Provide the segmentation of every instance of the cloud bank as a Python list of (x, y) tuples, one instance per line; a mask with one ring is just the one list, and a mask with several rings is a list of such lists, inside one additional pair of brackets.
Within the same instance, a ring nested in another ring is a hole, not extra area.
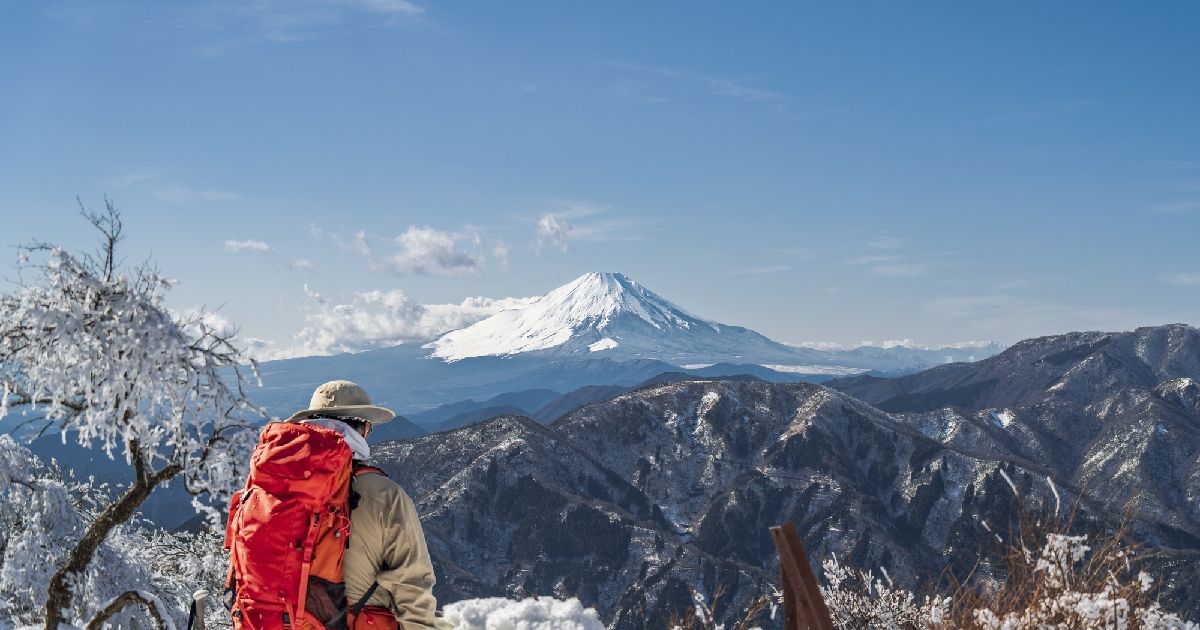
[(468, 326), (501, 311), (527, 306), (534, 298), (500, 298), (470, 297), (457, 304), (423, 304), (413, 301), (400, 289), (357, 292), (349, 303), (335, 303), (306, 288), (310, 301), (305, 326), (295, 337), (291, 345), (284, 348), (262, 340), (247, 340), (248, 351), (261, 360), (355, 352), (433, 339), (447, 332)]

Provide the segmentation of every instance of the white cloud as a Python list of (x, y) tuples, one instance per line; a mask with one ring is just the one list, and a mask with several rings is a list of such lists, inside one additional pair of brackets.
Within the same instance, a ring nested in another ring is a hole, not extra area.
[(540, 217), (536, 226), (536, 250), (539, 255), (548, 244), (562, 252), (566, 252), (568, 248), (568, 238), (572, 228), (569, 222), (561, 215), (547, 212)]
[(240, 195), (236, 193), (217, 189), (197, 188), (180, 183), (173, 178), (170, 171), (146, 169), (128, 170), (120, 175), (103, 179), (104, 184), (120, 189), (137, 191), (147, 194), (164, 203), (181, 204), (201, 202), (224, 201), (239, 199)]
[(497, 240), (492, 246), (491, 254), (493, 259), (497, 261), (504, 269), (508, 267), (510, 255), (510, 248), (508, 244), (502, 240)]
[(272, 249), (266, 242), (250, 239), (245, 240), (225, 240), (224, 245), (225, 251), (236, 252), (246, 252), (269, 253)]
[(835, 351), (848, 349), (850, 347), (837, 342), (823, 341), (803, 341), (796, 343), (791, 343), (785, 344), (795, 347), (805, 348), (826, 351)]
[(406, 342), (430, 340), (452, 330), (465, 327), (501, 311), (528, 305), (534, 298), (507, 298), (495, 299), (480, 297), (468, 298), (457, 304), (420, 304), (408, 298), (402, 290), (376, 290), (357, 293), (348, 304), (335, 304), (305, 286), (311, 302), (307, 308), (306, 325), (296, 336), (291, 347), (279, 348), (272, 344), (260, 345), (259, 356), (266, 359), (354, 352), (397, 345)]
[(1184, 273), (1169, 273), (1161, 276), (1161, 280), (1166, 283), (1180, 286), (1195, 287), (1200, 287), (1200, 272), (1186, 272)]
[(556, 201), (551, 204), (555, 209), (541, 213), (535, 224), (535, 252), (540, 255), (548, 246), (565, 253), (571, 241), (602, 242), (640, 240), (640, 236), (632, 232), (635, 222), (624, 218), (599, 216), (610, 212), (611, 207), (576, 201)]
[(289, 267), (293, 270), (300, 271), (309, 271), (313, 270), (315, 266), (310, 260), (304, 259), (297, 259), (289, 263)]
[(477, 247), (479, 243), (478, 236), (473, 234), (465, 235), (440, 231), (430, 228), (410, 227), (407, 231), (394, 239), (397, 250), (381, 259), (382, 264), (389, 270), (400, 275), (414, 274), (425, 275), (461, 275), (481, 272), (484, 268), (484, 260), (477, 251), (465, 251), (458, 248), (460, 240)]
[(438, 275), (447, 276), (476, 274), (484, 272), (488, 255), (505, 267), (508, 261), (508, 245), (502, 241), (495, 241), (488, 247), (480, 230), (469, 226), (460, 231), (452, 232), (426, 227), (411, 226), (399, 236), (388, 238), (373, 236), (361, 230), (348, 239), (337, 233), (329, 232), (314, 224), (309, 228), (313, 237), (319, 239), (329, 238), (340, 250), (365, 256), (373, 270), (389, 272), (398, 275)]

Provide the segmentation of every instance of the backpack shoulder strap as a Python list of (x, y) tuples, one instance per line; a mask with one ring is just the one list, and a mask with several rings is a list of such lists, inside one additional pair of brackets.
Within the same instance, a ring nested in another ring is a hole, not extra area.
[(351, 511), (357, 508), (361, 495), (354, 487), (354, 480), (359, 476), (363, 474), (378, 474), (382, 476), (387, 477), (386, 473), (380, 468), (356, 462), (354, 466), (350, 480), (349, 504)]
[(382, 469), (377, 467), (359, 463), (354, 466), (353, 475), (356, 477), (362, 474), (366, 474), (370, 473), (377, 474), (387, 477), (386, 472)]

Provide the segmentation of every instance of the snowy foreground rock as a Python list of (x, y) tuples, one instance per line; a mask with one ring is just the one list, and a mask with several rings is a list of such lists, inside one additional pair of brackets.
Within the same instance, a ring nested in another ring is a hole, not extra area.
[(447, 605), (444, 610), (444, 620), (449, 628), (456, 630), (604, 630), (603, 626), (594, 608), (585, 608), (577, 598), (561, 600), (546, 596), (519, 600), (501, 598), (487, 598), (463, 600)]

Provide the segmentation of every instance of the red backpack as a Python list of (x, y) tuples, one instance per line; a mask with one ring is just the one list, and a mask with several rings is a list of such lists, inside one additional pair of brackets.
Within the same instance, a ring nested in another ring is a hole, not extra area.
[(284, 628), (347, 629), (347, 605), (342, 562), (350, 531), (349, 485), (352, 472), (352, 452), (340, 434), (330, 429), (309, 424), (274, 422), (265, 426), (251, 461), (251, 469), (246, 488), (232, 497), (224, 547), (231, 552), (226, 586), (235, 630), (271, 630)]

